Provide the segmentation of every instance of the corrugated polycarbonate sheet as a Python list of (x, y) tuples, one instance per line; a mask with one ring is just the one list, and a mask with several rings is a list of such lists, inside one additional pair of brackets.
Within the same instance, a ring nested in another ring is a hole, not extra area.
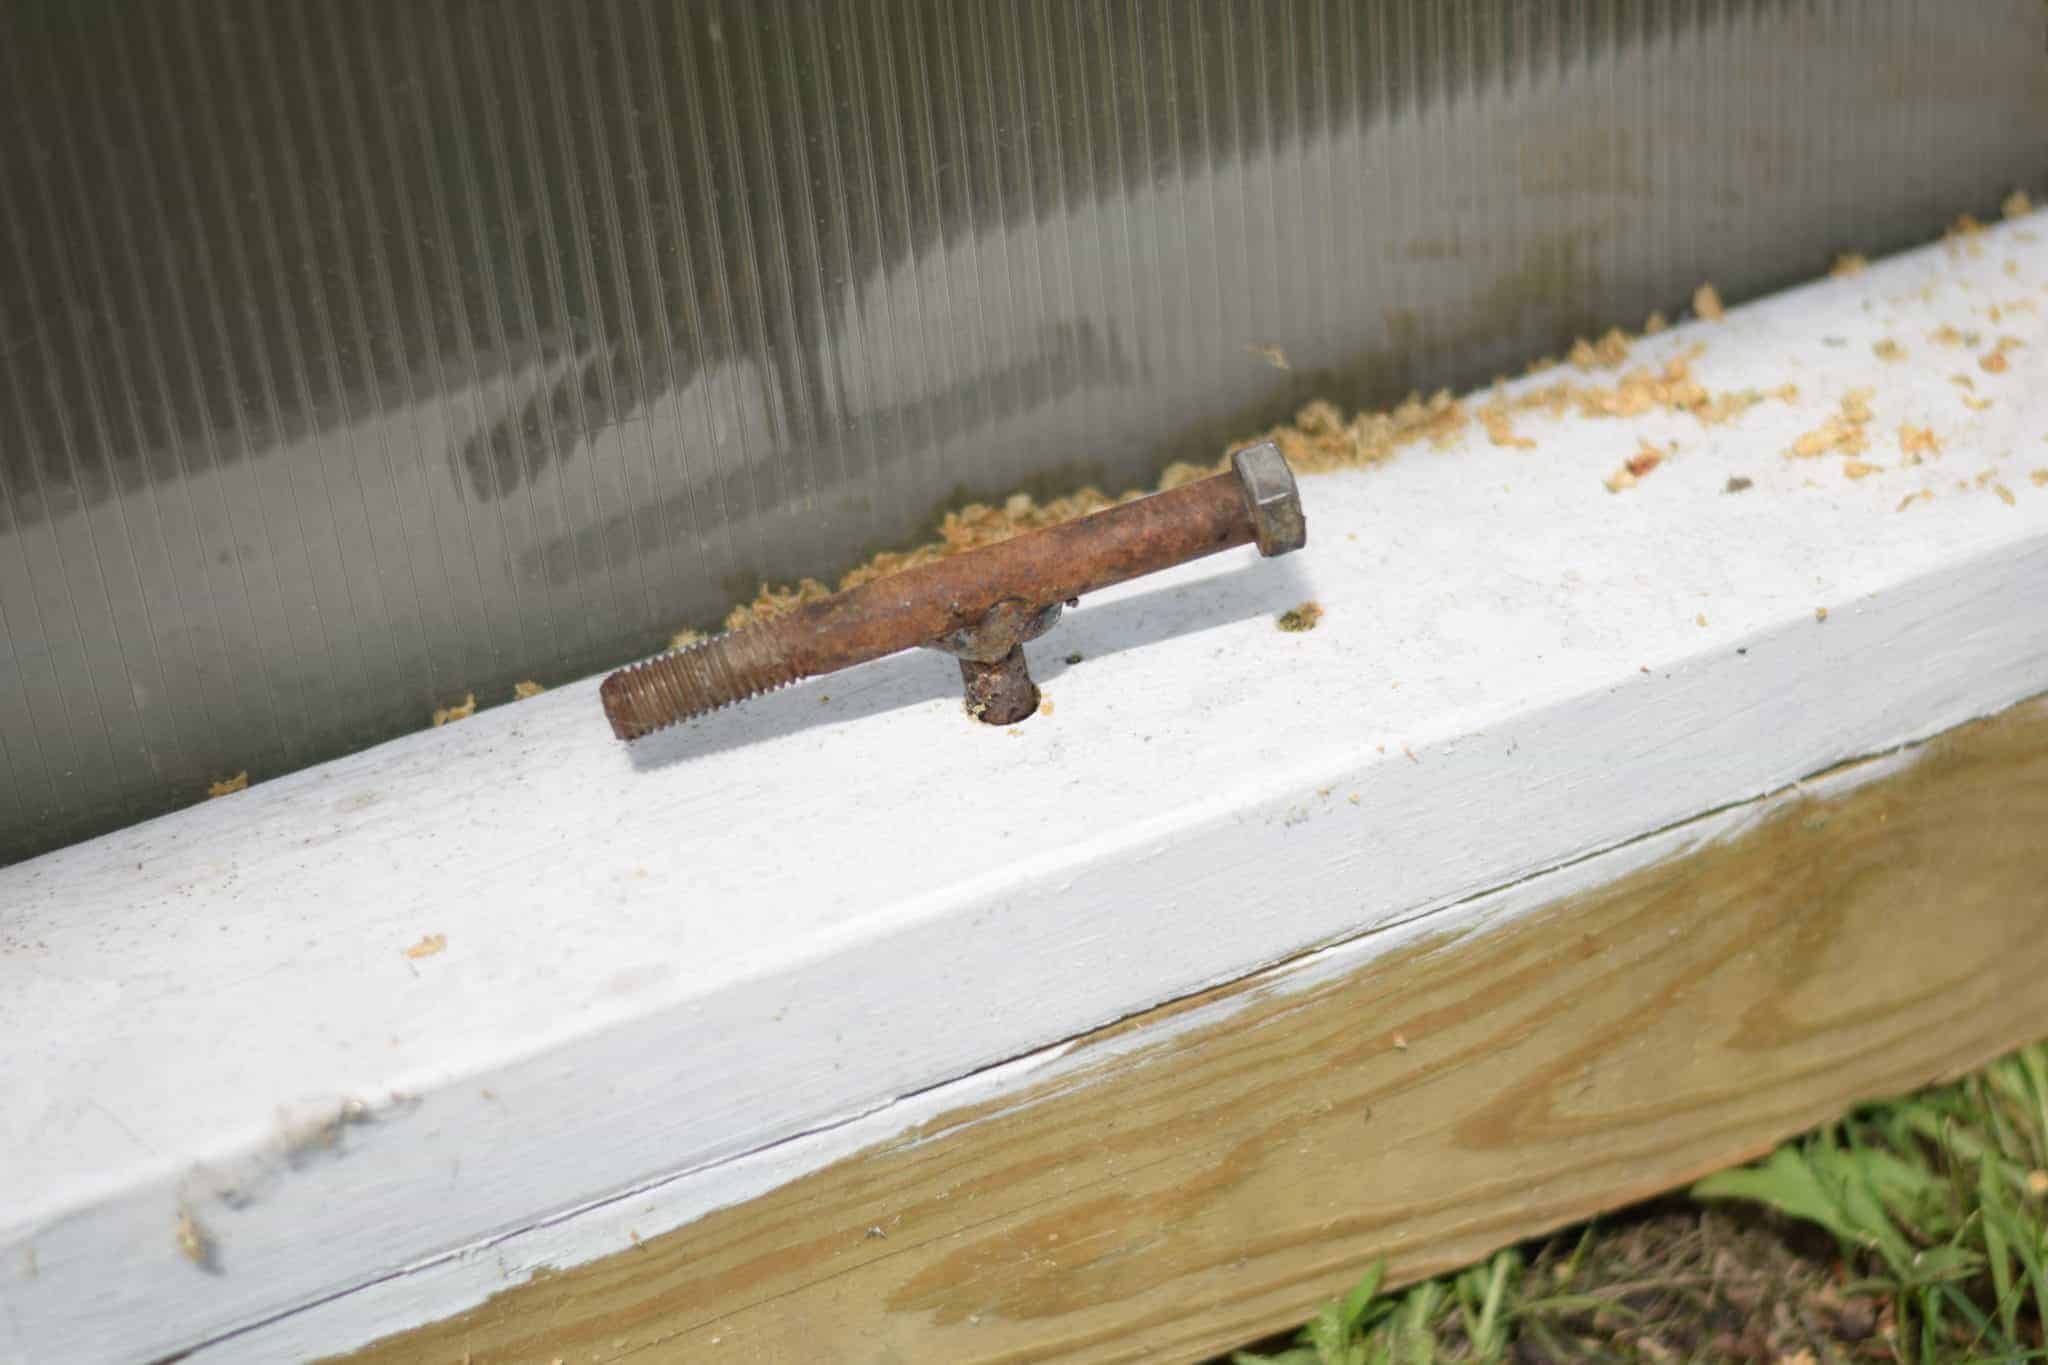
[(436, 706), (592, 672), (717, 618), (760, 580), (831, 573), (911, 538), (962, 496), (1148, 481), (1171, 458), (1208, 455), (1316, 395), (1355, 405), (1485, 379), (1594, 328), (1680, 307), (1703, 278), (1734, 299), (1821, 271), (1836, 252), (1901, 247), (2048, 171), (2048, 10), (2035, 0), (1963, 5), (1865, 0), (1644, 4), (1036, 3), (699, 4), (13, 0), (0, 6), (0, 862), (187, 801), (241, 769), (257, 780), (422, 725)]

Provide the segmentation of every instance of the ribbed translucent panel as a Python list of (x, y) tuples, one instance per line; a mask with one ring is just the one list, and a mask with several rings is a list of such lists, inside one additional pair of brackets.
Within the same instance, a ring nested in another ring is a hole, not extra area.
[(917, 535), (961, 496), (1147, 481), (1171, 458), (1208, 455), (1320, 394), (1351, 405), (1485, 379), (1598, 327), (1680, 307), (1703, 278), (1733, 299), (1823, 271), (1836, 251), (1898, 248), (2048, 172), (2048, 10), (2037, 0), (1698, 0), (1694, 3), (1294, 2), (453, 3), (442, 0), (0, 0), (0, 862), (188, 801), (240, 769), (257, 780), (406, 731), (469, 691), (494, 704), (521, 678), (558, 682), (651, 650), (679, 626), (708, 624), (762, 579), (823, 575)]

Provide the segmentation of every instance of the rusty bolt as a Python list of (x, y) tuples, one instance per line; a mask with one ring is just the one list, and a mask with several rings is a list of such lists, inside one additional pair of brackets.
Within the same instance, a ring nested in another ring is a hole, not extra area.
[(773, 688), (917, 647), (936, 648), (959, 659), (969, 712), (989, 724), (1013, 724), (1031, 715), (1039, 703), (1022, 647), (1058, 622), (1061, 606), (1102, 588), (1240, 545), (1256, 543), (1263, 556), (1286, 554), (1305, 544), (1305, 524), (1294, 479), (1277, 447), (1269, 441), (1235, 453), (1232, 471), (966, 553), (919, 566), (795, 608), (781, 616), (612, 673), (600, 686), (601, 703), (617, 737), (629, 740)]

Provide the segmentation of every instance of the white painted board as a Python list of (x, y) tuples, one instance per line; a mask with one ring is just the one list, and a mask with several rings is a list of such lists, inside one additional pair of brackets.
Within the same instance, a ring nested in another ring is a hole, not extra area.
[[(748, 1192), (739, 1159), (1317, 945), (1392, 925), (2048, 689), (2048, 492), (2029, 476), (2048, 465), (2048, 249), (2024, 222), (1799, 290), (1636, 345), (1635, 365), (1705, 343), (1694, 373), (1714, 391), (1797, 383), (1801, 396), (1708, 428), (1687, 417), (1518, 419), (1535, 450), (1494, 446), (1476, 424), (1453, 449), (1303, 481), (1310, 547), (1280, 562), (1241, 551), (1091, 598), (1032, 652), (1054, 711), (1008, 733), (964, 716), (950, 660), (916, 653), (802, 685), (626, 748), (610, 739), (591, 680), (0, 872), (0, 1359), (141, 1359), (243, 1331), (553, 1224), (563, 1265), (619, 1248), (618, 1222), (575, 1212), (684, 1182), (700, 1205)], [(1870, 477), (1782, 453), (1860, 386), (1874, 389)], [(483, 1291), (437, 1279), (448, 1292), (353, 1316), (323, 1310), (326, 1351), (466, 1306)], [(1679, 451), (1632, 490), (1602, 487), (1643, 436)], [(1943, 453), (1900, 469), (1899, 424), (1931, 426)], [(1311, 596), (1327, 610), (1315, 632), (1280, 634), (1274, 615)], [(1975, 363), (2001, 334), (2022, 342), (1999, 375)], [(1980, 336), (1974, 349), (1928, 339), (1943, 325)]]

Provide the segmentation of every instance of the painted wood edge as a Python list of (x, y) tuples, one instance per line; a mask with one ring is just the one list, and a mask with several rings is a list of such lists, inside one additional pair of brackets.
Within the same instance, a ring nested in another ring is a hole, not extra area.
[(632, 1249), (572, 1270), (549, 1265), (564, 1240), (535, 1228), (470, 1261), (358, 1292), (202, 1353), (208, 1363), (304, 1353), (511, 1281), (482, 1307), (384, 1340), (351, 1360), (608, 1360), (646, 1350), (729, 1359), (1084, 1360), (1190, 1359), (1286, 1325), (1382, 1255), (1402, 1283), (1746, 1158), (1856, 1102), (1955, 1074), (2047, 1029), (2047, 848), (2033, 835), (2048, 812), (2048, 703), (2037, 703), (1653, 835), (1402, 926), (1328, 948), (823, 1133), (585, 1215), (626, 1228)]

